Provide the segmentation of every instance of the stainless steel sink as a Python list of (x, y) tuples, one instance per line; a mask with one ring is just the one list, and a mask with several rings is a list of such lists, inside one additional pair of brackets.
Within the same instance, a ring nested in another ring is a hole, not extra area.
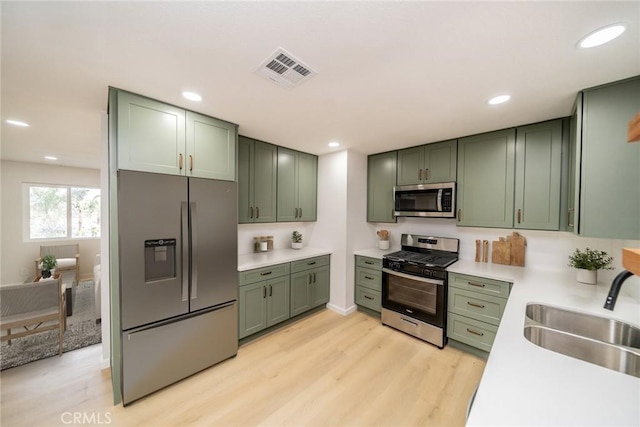
[(546, 349), (630, 375), (640, 378), (640, 328), (616, 320), (541, 304), (528, 304), (526, 308), (524, 330), (524, 336), (533, 343)]

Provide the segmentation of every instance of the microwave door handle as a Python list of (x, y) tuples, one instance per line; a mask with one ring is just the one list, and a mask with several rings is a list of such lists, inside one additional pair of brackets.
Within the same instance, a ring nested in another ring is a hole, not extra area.
[(442, 199), (443, 189), (439, 189), (438, 191), (437, 202), (437, 212), (441, 212), (443, 211), (442, 206)]

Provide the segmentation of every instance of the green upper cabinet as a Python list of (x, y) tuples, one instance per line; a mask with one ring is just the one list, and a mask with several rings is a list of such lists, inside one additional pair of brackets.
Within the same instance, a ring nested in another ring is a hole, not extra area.
[(467, 226), (513, 228), (515, 145), (515, 129), (508, 129), (489, 133), (462, 138), (458, 140), (458, 216), (458, 225)]
[(274, 145), (239, 136), (238, 145), (238, 201), (239, 223), (270, 222), (276, 222), (277, 167), (277, 147)]
[(399, 150), (397, 154), (397, 185), (406, 185), (426, 183), (456, 182), (457, 158), (457, 140), (440, 142), (402, 150)]
[(278, 146), (277, 181), (277, 221), (315, 221), (317, 210), (317, 156), (288, 149)]
[(186, 111), (186, 176), (232, 181), (236, 181), (236, 161), (237, 125), (192, 112)]
[(590, 237), (625, 239), (632, 240), (640, 238), (640, 143), (627, 143), (628, 122), (640, 111), (640, 76), (630, 79), (591, 89), (585, 90), (582, 95), (581, 132), (576, 155), (576, 171), (579, 178), (579, 210), (577, 214), (578, 234)]
[(396, 184), (396, 165), (397, 159), (396, 157), (397, 151), (368, 156), (367, 215), (367, 222), (396, 222), (396, 218), (394, 215), (393, 188)]
[(546, 122), (516, 128), (516, 144), (515, 153), (516, 157), (515, 176), (515, 202), (514, 209), (515, 221), (514, 228), (545, 230), (558, 230), (560, 223), (560, 206), (562, 139), (562, 119)]
[(185, 111), (181, 109), (127, 92), (117, 91), (117, 138), (118, 168), (122, 169), (143, 171), (179, 175), (184, 174), (184, 161), (186, 137), (185, 128)]
[(188, 111), (128, 92), (111, 89), (117, 96), (116, 127), (118, 168), (132, 170), (235, 181), (236, 177), (236, 159), (237, 125)]

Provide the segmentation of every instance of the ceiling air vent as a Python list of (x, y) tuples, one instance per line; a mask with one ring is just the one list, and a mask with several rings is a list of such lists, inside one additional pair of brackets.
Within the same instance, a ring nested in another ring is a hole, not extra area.
[(308, 66), (283, 49), (279, 48), (270, 56), (256, 69), (256, 73), (271, 80), (282, 87), (291, 88), (298, 85), (314, 76), (316, 72)]

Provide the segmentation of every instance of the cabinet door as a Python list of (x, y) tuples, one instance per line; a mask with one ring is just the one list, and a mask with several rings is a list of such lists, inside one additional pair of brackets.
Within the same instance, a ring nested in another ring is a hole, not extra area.
[(579, 223), (581, 236), (632, 240), (640, 238), (640, 192), (638, 188), (640, 181), (640, 143), (627, 143), (628, 122), (640, 111), (640, 78), (636, 78), (585, 91), (583, 97), (582, 148), (582, 163), (580, 193), (580, 214)]
[(252, 186), (254, 171), (253, 158), (254, 144), (253, 140), (239, 135), (238, 142), (238, 223), (252, 223), (254, 214), (252, 210), (253, 206), (253, 190)]
[(298, 179), (297, 198), (298, 202), (299, 214), (298, 221), (316, 221), (317, 211), (317, 157), (313, 155), (304, 153), (298, 153), (297, 157)]
[(186, 116), (187, 123), (186, 130), (186, 150), (187, 154), (185, 168), (188, 176), (232, 181), (236, 181), (236, 157), (237, 129), (236, 125), (192, 112), (187, 111)]
[(325, 304), (329, 301), (330, 293), (330, 267), (321, 267), (311, 271), (312, 275), (311, 296), (311, 308)]
[(515, 217), (515, 229), (558, 230), (560, 223), (560, 210), (562, 127), (561, 119), (517, 128), (516, 133), (516, 164), (514, 213)]
[(311, 270), (296, 273), (291, 275), (291, 308), (290, 312), (292, 317), (311, 309), (310, 284), (311, 286), (312, 277)]
[(393, 214), (394, 210), (393, 193), (393, 188), (396, 184), (396, 163), (397, 165), (396, 151), (368, 156), (367, 210), (367, 222), (396, 222), (396, 218)]
[(578, 233), (579, 228), (578, 224), (579, 218), (579, 193), (580, 165), (579, 142), (581, 138), (582, 106), (582, 93), (579, 93), (576, 101), (575, 110), (570, 120), (569, 152), (568, 167), (567, 211), (565, 212), (566, 216), (566, 230)]
[(185, 145), (185, 110), (164, 104), (160, 102), (126, 92), (117, 91), (117, 148), (118, 168), (122, 169), (178, 175), (184, 175)]
[(515, 128), (458, 139), (458, 225), (488, 227), (509, 228), (513, 226)]
[(277, 189), (277, 221), (297, 221), (297, 185), (296, 162), (296, 152), (278, 146)]
[(266, 302), (267, 306), (266, 313), (267, 317), (266, 321), (268, 327), (288, 319), (290, 311), (290, 280), (289, 276), (285, 276), (267, 281), (267, 297)]
[(277, 166), (277, 147), (271, 144), (255, 141), (254, 144), (253, 157), (252, 184), (253, 188), (252, 193), (253, 201), (251, 206), (254, 208), (254, 217), (253, 222), (276, 222)]
[(449, 141), (431, 144), (425, 146), (425, 159), (423, 175), (424, 182), (428, 183), (451, 182), (455, 182), (457, 177), (457, 139)]
[(425, 146), (420, 146), (397, 151), (397, 185), (407, 185), (423, 183), (426, 176), (425, 173)]
[(239, 339), (257, 332), (267, 327), (266, 298), (266, 282), (265, 281), (239, 287)]

